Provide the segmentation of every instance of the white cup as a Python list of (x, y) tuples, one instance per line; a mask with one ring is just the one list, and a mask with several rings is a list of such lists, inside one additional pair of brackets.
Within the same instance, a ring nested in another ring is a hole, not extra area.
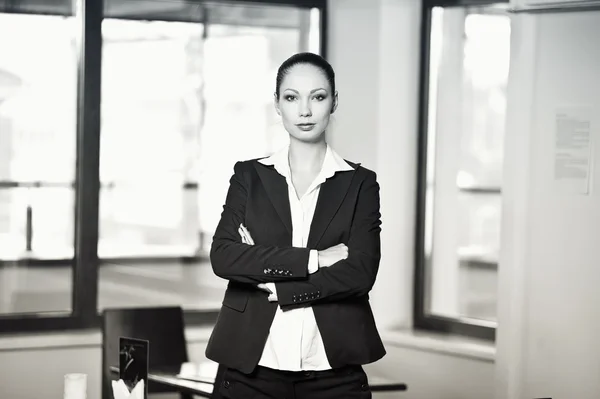
[(71, 373), (64, 376), (64, 394), (63, 399), (87, 399), (87, 375), (82, 373)]

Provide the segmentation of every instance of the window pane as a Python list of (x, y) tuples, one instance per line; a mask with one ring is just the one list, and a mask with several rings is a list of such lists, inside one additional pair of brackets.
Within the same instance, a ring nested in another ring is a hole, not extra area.
[(113, 20), (108, 19), (103, 22), (102, 118), (100, 175), (103, 186), (100, 201), (100, 232), (99, 253), (100, 257), (174, 255), (193, 255), (197, 248), (196, 188), (194, 174), (199, 129), (202, 118), (200, 99), (203, 25), (170, 22)]
[[(0, 314), (41, 312), (48, 311), (67, 311), (71, 309), (74, 208), (74, 192), (73, 185), (75, 170), (77, 63), (75, 41), (76, 25), (73, 19), (54, 16), (0, 14), (0, 128)], [(52, 260), (52, 266), (23, 266), (22, 259), (33, 259), (32, 264), (44, 264), (44, 260)], [(41, 31), (43, 35), (31, 34)]]
[(455, 318), (469, 318), (495, 321), (497, 267), (500, 244), (500, 223), (504, 125), (509, 58), (510, 32), (509, 16), (499, 14), (486, 14), (484, 10), (475, 12), (467, 8), (434, 8), (432, 24), (429, 102), (426, 230), (427, 288), (427, 313)]
[[(224, 20), (204, 27), (201, 23), (104, 19), (103, 25), (103, 47), (100, 227), (99, 255), (106, 260), (100, 269), (99, 307), (178, 304), (190, 309), (219, 309), (226, 281), (214, 276), (207, 257), (215, 227), (219, 219), (235, 161), (268, 154), (284, 143), (287, 138), (272, 106), (276, 69), (284, 59), (301, 50), (318, 51), (318, 14), (311, 10), (253, 5), (251, 9), (220, 5), (210, 21)], [(266, 24), (273, 12), (281, 13), (283, 8), (298, 25), (293, 28)], [(244, 15), (246, 20), (234, 19), (234, 15)], [(185, 256), (187, 261), (176, 261)]]

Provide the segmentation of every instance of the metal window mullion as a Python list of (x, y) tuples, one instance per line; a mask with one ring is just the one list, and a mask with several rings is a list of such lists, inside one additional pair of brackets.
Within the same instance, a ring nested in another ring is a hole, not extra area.
[(426, 272), (428, 265), (424, 250), (425, 246), (425, 229), (427, 185), (427, 171), (428, 161), (427, 157), (428, 139), (428, 109), (430, 101), (437, 101), (437, 98), (429, 98), (429, 65), (430, 39), (432, 20), (432, 11), (430, 7), (424, 6), (422, 12), (420, 65), (419, 100), (419, 134), (417, 179), (418, 183), (415, 231), (415, 262), (413, 317), (414, 327), (429, 330), (433, 330), (444, 333), (463, 335), (494, 341), (496, 331), (492, 323), (433, 315), (428, 313), (429, 303), (427, 294), (430, 289), (428, 276)]
[(413, 323), (416, 328), (423, 328), (422, 322), (425, 318), (425, 310), (428, 305), (426, 293), (428, 291), (426, 273), (427, 264), (424, 250), (425, 246), (427, 179), (427, 152), (428, 144), (427, 130), (429, 115), (429, 80), (432, 16), (432, 10), (423, 3), (421, 11), (420, 54), (419, 67), (419, 100), (418, 133), (417, 174), (417, 194), (415, 218), (415, 240), (414, 244), (415, 270), (413, 281)]
[(328, 60), (328, 43), (329, 39), (328, 30), (328, 6), (326, 1), (319, 10), (319, 22), (320, 26), (319, 27), (320, 31), (319, 35), (320, 45), (320, 55)]
[(76, 163), (74, 251), (73, 286), (72, 302), (74, 315), (84, 327), (91, 327), (97, 318), (98, 269), (99, 207), (99, 187), (100, 124), (101, 88), (102, 24), (104, 0), (76, 0), (75, 17), (78, 22), (78, 63), (77, 106), (77, 152)]
[(556, 13), (579, 12), (600, 11), (600, 0), (595, 1), (589, 0), (588, 1), (572, 2), (567, 2), (567, 1), (555, 3), (549, 3), (538, 5), (518, 5), (508, 9), (508, 13), (529, 13), (533, 14), (542, 13)]

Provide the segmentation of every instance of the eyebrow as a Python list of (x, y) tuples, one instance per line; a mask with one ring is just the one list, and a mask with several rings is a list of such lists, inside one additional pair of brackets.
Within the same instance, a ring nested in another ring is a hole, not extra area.
[[(326, 91), (326, 89), (322, 88), (316, 88), (318, 89), (314, 89), (310, 91), (311, 94), (318, 91), (322, 90)], [(296, 93), (299, 94), (299, 92), (297, 90), (289, 88), (288, 88), (283, 91), (291, 91)]]

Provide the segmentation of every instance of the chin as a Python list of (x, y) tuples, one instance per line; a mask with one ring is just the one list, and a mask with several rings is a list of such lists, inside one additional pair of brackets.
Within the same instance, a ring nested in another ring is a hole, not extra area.
[(290, 137), (298, 141), (308, 143), (317, 143), (323, 141), (325, 138), (325, 130), (321, 130), (318, 134), (313, 131), (306, 132), (302, 131), (298, 131), (293, 125), (292, 128), (288, 130)]

